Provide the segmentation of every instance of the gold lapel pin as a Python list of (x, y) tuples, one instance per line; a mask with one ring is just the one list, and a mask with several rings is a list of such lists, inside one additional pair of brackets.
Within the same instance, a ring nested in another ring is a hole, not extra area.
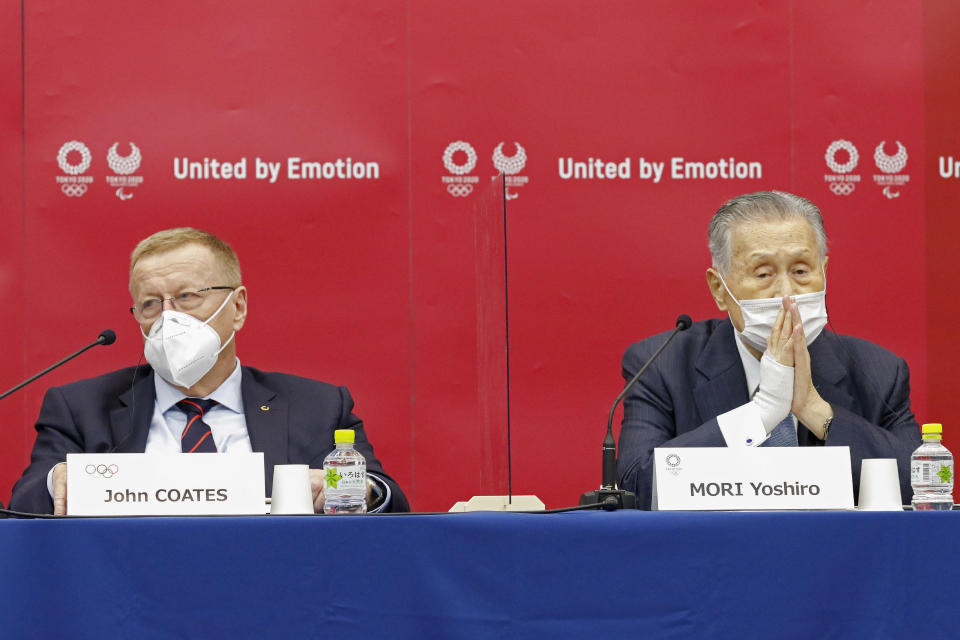
[(271, 408), (267, 405), (261, 405), (260, 408), (261, 411), (269, 411), (270, 409)]

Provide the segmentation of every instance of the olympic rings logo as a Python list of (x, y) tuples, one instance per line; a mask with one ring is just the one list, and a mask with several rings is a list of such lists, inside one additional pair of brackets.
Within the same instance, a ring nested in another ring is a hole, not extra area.
[(79, 197), (85, 194), (88, 188), (86, 184), (75, 184), (67, 183), (61, 185), (61, 189), (64, 194), (69, 197)]
[[(826, 163), (830, 170), (836, 173), (845, 174), (853, 170), (857, 165), (859, 158), (859, 153), (855, 146), (849, 141), (841, 139), (832, 142), (828, 147), (825, 154)], [(836, 162), (835, 157), (836, 152), (842, 149), (849, 153), (849, 160), (843, 164)]]
[[(472, 145), (463, 141), (456, 141), (449, 144), (446, 148), (443, 154), (443, 163), (448, 172), (454, 175), (462, 175), (470, 173), (475, 167), (477, 162), (477, 155)], [(467, 157), (467, 161), (463, 164), (454, 163), (453, 156), (457, 151), (462, 151), (466, 153)]]
[(514, 175), (520, 172), (525, 166), (527, 158), (524, 148), (517, 142), (514, 143), (516, 147), (516, 152), (513, 157), (508, 157), (503, 154), (503, 148), (504, 144), (502, 141), (495, 149), (492, 156), (493, 166), (507, 175)]
[(898, 149), (897, 153), (892, 156), (885, 154), (884, 149), (885, 141), (882, 141), (876, 148), (874, 154), (874, 160), (877, 167), (883, 172), (889, 174), (895, 174), (900, 172), (905, 167), (908, 157), (905, 147), (898, 141), (896, 141)]
[(131, 152), (127, 157), (121, 156), (117, 153), (117, 148), (119, 143), (115, 142), (110, 148), (107, 155), (107, 161), (109, 166), (116, 174), (123, 175), (129, 175), (136, 171), (140, 166), (142, 159), (141, 153), (136, 145), (130, 142)]
[(474, 187), (470, 184), (450, 184), (446, 186), (448, 192), (455, 197), (467, 197), (472, 191)]
[(835, 195), (842, 196), (850, 195), (855, 190), (855, 184), (846, 182), (834, 182), (829, 184), (829, 188)]
[(87, 464), (84, 470), (87, 474), (97, 477), (110, 478), (119, 473), (118, 465), (114, 464), (107, 465), (103, 464), (93, 465), (95, 464)]
[[(92, 158), (89, 148), (84, 143), (77, 141), (69, 141), (60, 147), (57, 157), (57, 161), (60, 168), (63, 172), (69, 175), (76, 175), (84, 173), (90, 166)], [(80, 152), (81, 160), (79, 164), (72, 164), (68, 161), (67, 156), (72, 151)]]

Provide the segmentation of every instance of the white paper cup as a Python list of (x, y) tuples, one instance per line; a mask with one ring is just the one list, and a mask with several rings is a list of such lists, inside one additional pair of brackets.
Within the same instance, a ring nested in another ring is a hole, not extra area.
[(861, 470), (858, 509), (864, 511), (902, 511), (900, 488), (897, 459), (863, 459)]
[(274, 465), (274, 471), (270, 514), (314, 514), (308, 466), (303, 464), (289, 464), (287, 465)]

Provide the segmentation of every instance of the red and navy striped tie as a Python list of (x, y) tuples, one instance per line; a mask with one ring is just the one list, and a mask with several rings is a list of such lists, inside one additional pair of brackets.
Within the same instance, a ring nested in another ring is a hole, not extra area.
[(181, 437), (181, 449), (183, 453), (206, 452), (217, 452), (209, 425), (203, 421), (203, 416), (209, 409), (218, 404), (215, 400), (194, 398), (186, 398), (175, 405), (187, 415), (187, 423)]

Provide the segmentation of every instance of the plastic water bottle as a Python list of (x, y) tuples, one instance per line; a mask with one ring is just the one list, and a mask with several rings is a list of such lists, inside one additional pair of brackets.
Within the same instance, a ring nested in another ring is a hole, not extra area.
[(911, 457), (911, 483), (914, 493), (911, 504), (914, 510), (950, 510), (953, 506), (952, 490), (953, 486), (953, 455), (941, 444), (942, 432), (942, 424), (923, 424), (922, 429), (923, 444), (914, 451)]
[(362, 514), (366, 512), (366, 465), (364, 457), (354, 449), (355, 434), (353, 429), (337, 429), (335, 433), (336, 449), (326, 457), (323, 464), (325, 501), (324, 510), (325, 514)]

